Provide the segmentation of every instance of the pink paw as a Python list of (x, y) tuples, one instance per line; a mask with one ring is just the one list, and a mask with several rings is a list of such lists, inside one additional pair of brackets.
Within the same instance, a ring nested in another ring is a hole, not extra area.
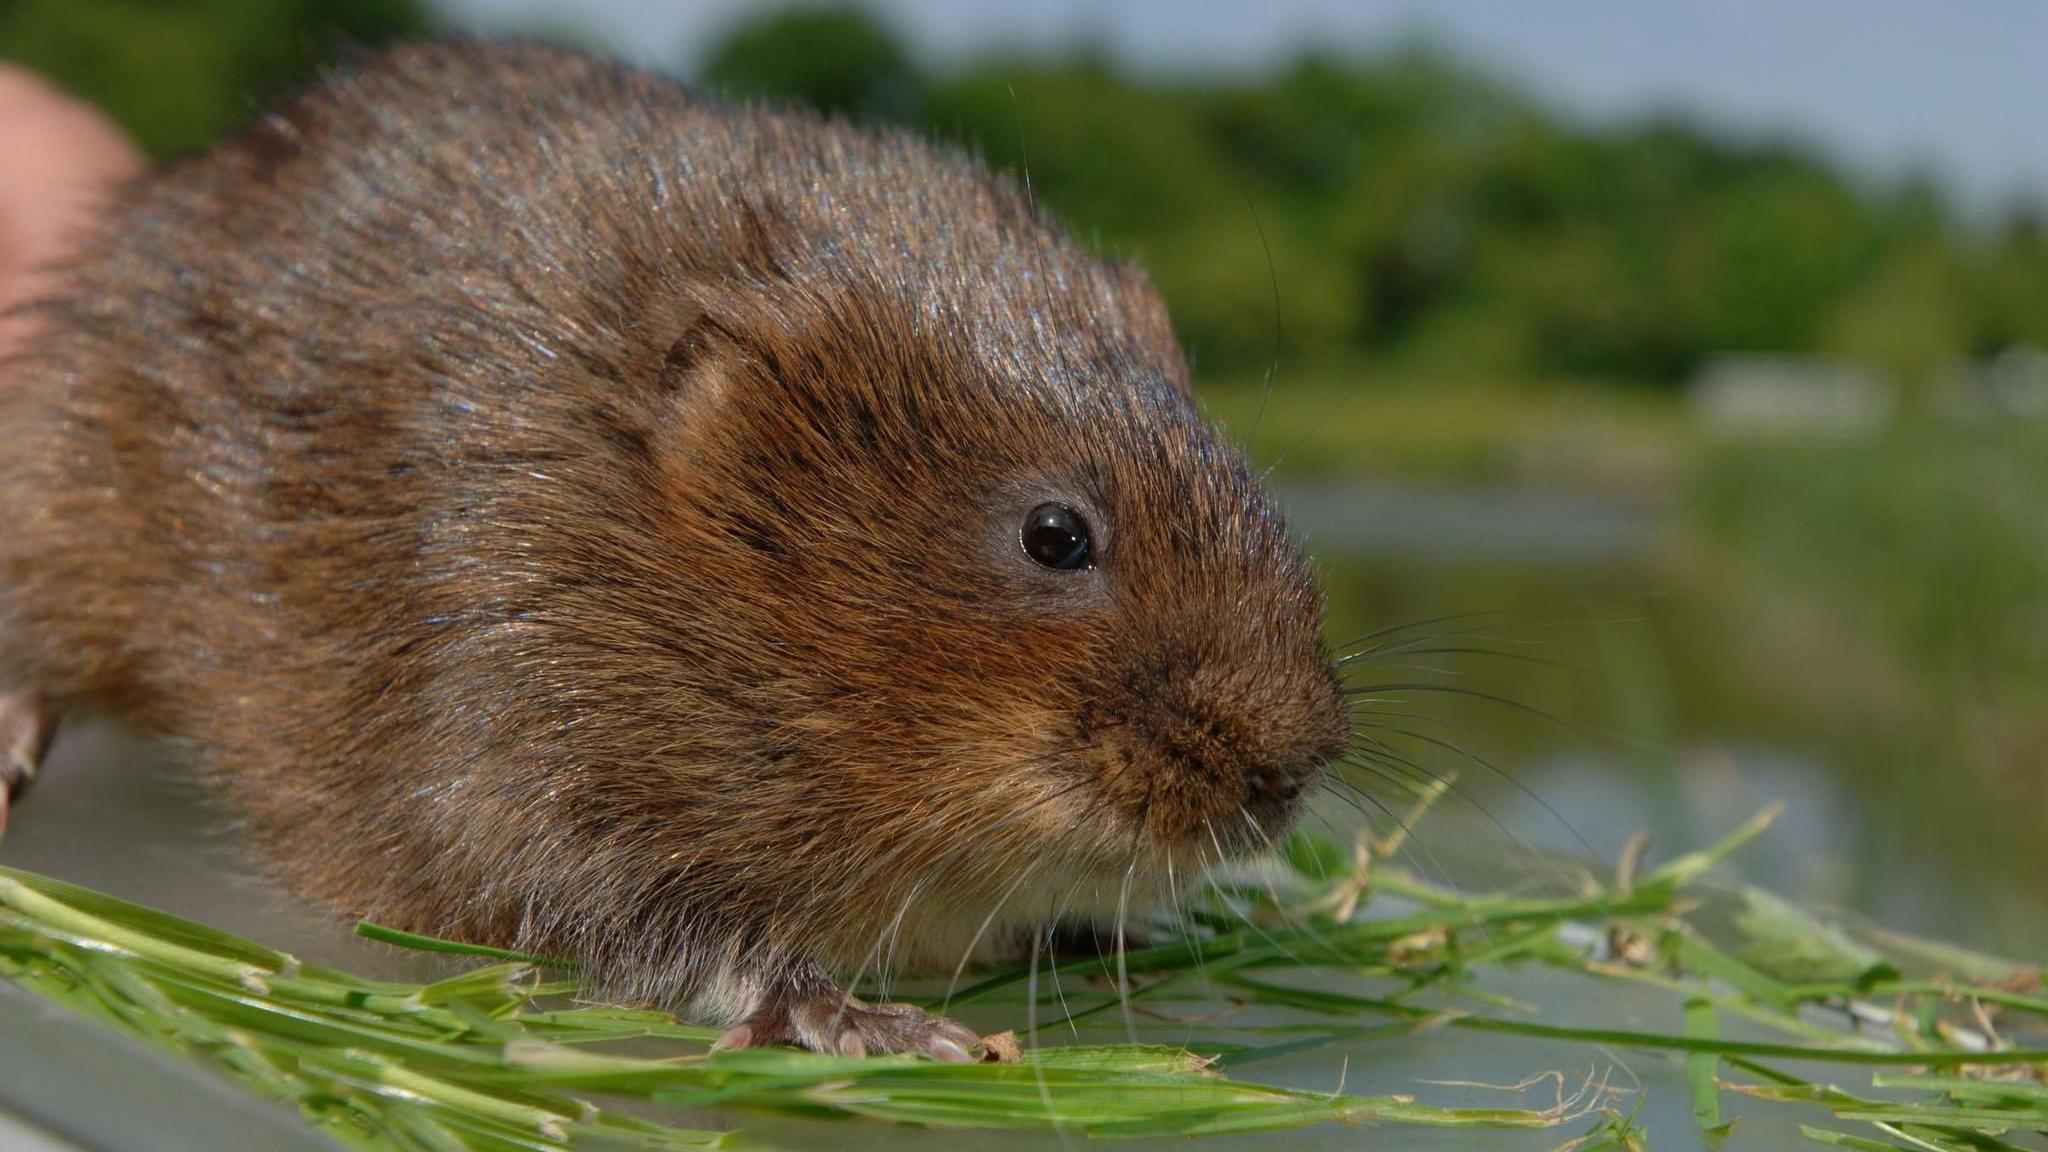
[(969, 1063), (982, 1038), (964, 1026), (911, 1005), (896, 1003), (871, 1005), (843, 993), (833, 992), (791, 998), (775, 997), (722, 1036), (714, 1047), (721, 1049), (791, 1044), (819, 1052), (854, 1057), (873, 1054), (911, 1053), (950, 1063)]

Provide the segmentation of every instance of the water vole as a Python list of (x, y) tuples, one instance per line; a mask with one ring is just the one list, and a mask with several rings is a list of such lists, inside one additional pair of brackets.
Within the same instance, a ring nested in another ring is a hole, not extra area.
[(534, 46), (421, 45), (360, 61), (211, 150), (128, 187), (1, 395), (0, 744), (28, 772), (56, 716), (100, 708), (190, 744), (269, 865), (300, 892), (388, 923), (576, 959), (601, 989), (735, 1025), (728, 1041), (960, 1057), (972, 1034), (918, 1010), (849, 999), (845, 977), (954, 963), (978, 941), (1164, 894), (1166, 877), (1275, 837), (1350, 732), (1309, 569), (1238, 453), (1196, 412), (1163, 306), (1139, 272), (1089, 255), (1006, 179), (903, 134), (707, 102), (646, 73)]

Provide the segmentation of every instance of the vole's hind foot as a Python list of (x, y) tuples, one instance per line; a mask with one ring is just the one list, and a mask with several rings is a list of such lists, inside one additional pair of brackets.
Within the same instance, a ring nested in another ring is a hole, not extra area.
[(715, 1046), (722, 1049), (792, 1044), (823, 1053), (851, 1056), (898, 1053), (921, 1054), (943, 1062), (967, 1063), (981, 1038), (969, 1028), (909, 1004), (892, 1003), (871, 1005), (837, 990), (772, 999), (721, 1037)]
[(56, 713), (40, 693), (22, 691), (0, 695), (0, 835), (4, 835), (11, 806), (34, 779), (56, 729)]

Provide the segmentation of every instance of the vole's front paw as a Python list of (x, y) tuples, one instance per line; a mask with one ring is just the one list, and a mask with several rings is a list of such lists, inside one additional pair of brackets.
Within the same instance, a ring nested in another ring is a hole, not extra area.
[(816, 1051), (857, 1057), (871, 1053), (913, 1053), (952, 1063), (969, 1063), (971, 1051), (981, 1040), (971, 1029), (912, 1005), (893, 1003), (871, 1005), (844, 993), (834, 992), (772, 998), (718, 1040), (718, 1048), (752, 1047), (775, 1044), (793, 1044)]
[(16, 692), (0, 696), (0, 835), (4, 835), (11, 803), (34, 779), (55, 729), (55, 715), (41, 695), (33, 692)]

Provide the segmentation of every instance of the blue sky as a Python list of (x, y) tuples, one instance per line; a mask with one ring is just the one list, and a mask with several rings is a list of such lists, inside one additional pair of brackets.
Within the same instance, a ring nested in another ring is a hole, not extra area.
[[(1593, 117), (1627, 117), (1675, 107), (1733, 131), (1797, 134), (1863, 170), (1889, 175), (1915, 165), (1931, 169), (1978, 208), (1998, 206), (2016, 195), (2048, 196), (2048, 0), (1402, 0), (878, 0), (873, 4), (911, 41), (944, 59), (994, 46), (1056, 48), (1086, 40), (1137, 66), (1167, 70), (1203, 67), (1256, 69), (1284, 59), (1302, 44), (1372, 46), (1419, 33), (1501, 70), (1557, 105)], [(436, 0), (445, 15), (476, 31), (579, 23), (601, 34), (620, 54), (667, 66), (693, 59), (720, 29), (763, 4), (732, 0)]]

